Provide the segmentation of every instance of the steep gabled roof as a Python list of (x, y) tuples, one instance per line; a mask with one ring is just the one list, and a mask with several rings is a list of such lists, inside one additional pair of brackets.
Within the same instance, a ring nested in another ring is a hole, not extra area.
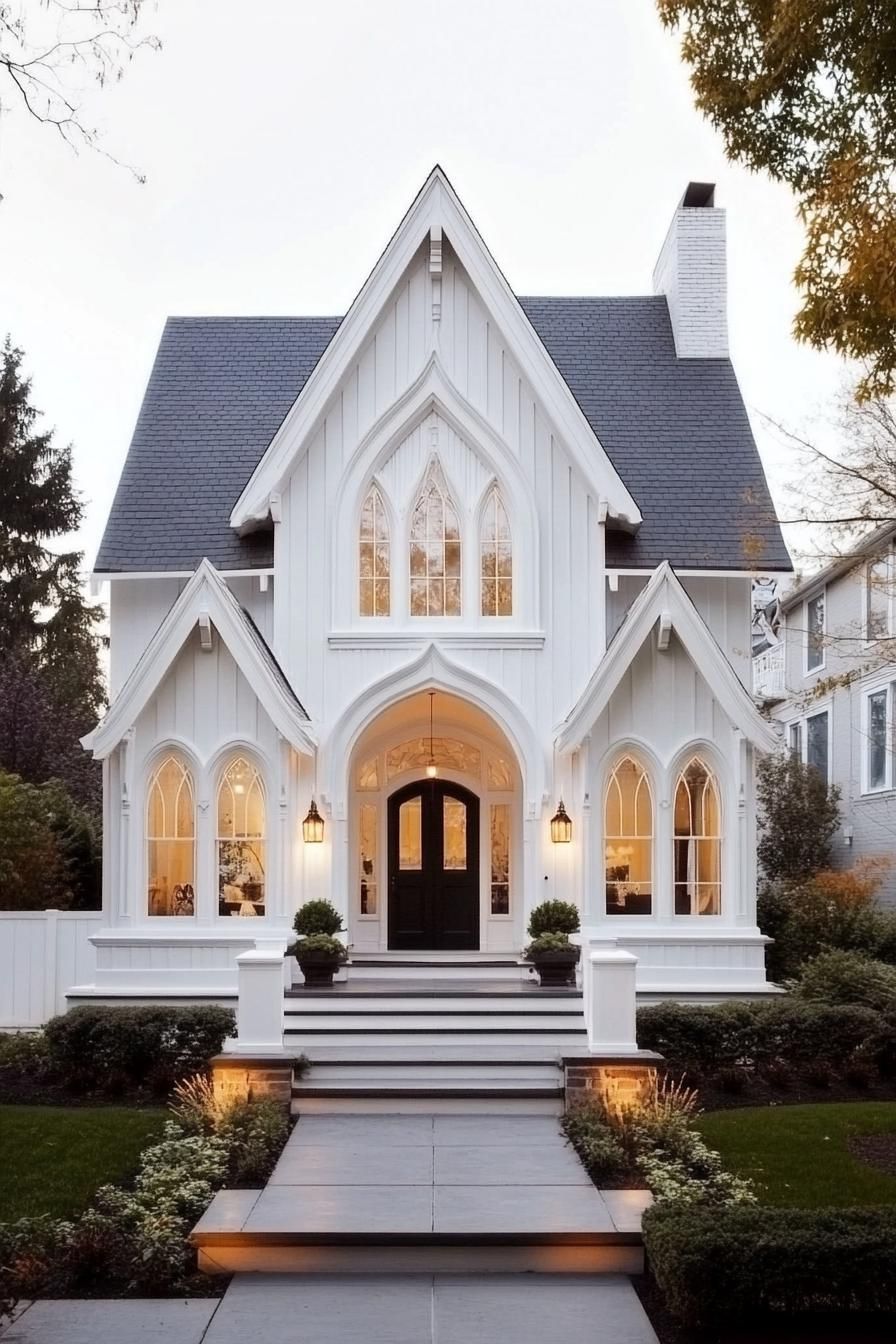
[(637, 505), (605, 452), (595, 432), (545, 348), (442, 169), (434, 167), (362, 287), (327, 348), (280, 425), (231, 512), (230, 525), (244, 532), (268, 520), (271, 496), (281, 491), (326, 413), (334, 395), (360, 353), (396, 287), (426, 240), (445, 236), (485, 306), (499, 326), (528, 384), (581, 474), (608, 507), (610, 514), (628, 525), (637, 525), (642, 519)]
[(208, 560), (204, 558), (157, 630), (101, 722), (81, 742), (97, 758), (105, 758), (116, 747), (155, 694), (201, 617), (207, 616), (278, 731), (301, 752), (312, 753), (316, 747), (308, 716), (255, 624), (236, 599), (230, 589)]
[[(636, 535), (607, 531), (607, 565), (651, 569), (665, 559), (680, 568), (746, 569), (745, 538), (756, 535), (762, 544), (754, 563), (764, 571), (791, 569), (734, 372), (729, 360), (678, 360), (665, 300), (662, 296), (615, 298), (525, 298), (520, 301), (642, 511), (643, 520)], [(204, 555), (223, 571), (272, 566), (273, 547), (271, 531), (239, 536), (229, 523), (230, 510), (338, 324), (339, 318), (181, 318), (167, 321), (96, 564), (97, 573), (172, 571), (191, 573)]]
[(771, 751), (778, 747), (778, 739), (772, 726), (764, 719), (671, 567), (665, 562), (658, 567), (631, 606), (623, 622), (581, 696), (557, 731), (556, 742), (558, 750), (571, 750), (579, 746), (609, 702), (635, 657), (658, 624), (667, 633), (673, 630), (731, 723), (762, 750)]

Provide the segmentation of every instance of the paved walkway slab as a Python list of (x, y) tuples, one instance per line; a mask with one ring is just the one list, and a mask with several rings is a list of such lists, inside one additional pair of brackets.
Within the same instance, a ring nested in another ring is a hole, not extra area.
[(192, 1299), (76, 1300), (39, 1301), (32, 1304), (0, 1333), (3, 1344), (203, 1344), (210, 1321), (223, 1302), (221, 1298), (196, 1298)]
[(370, 1344), (544, 1344), (545, 1340), (562, 1338), (565, 1344), (658, 1344), (656, 1336), (629, 1281), (621, 1276), (604, 1276), (597, 1280), (553, 1275), (492, 1275), (480, 1277), (443, 1275), (367, 1276), (237, 1275), (207, 1333), (204, 1344), (243, 1344), (250, 1338), (301, 1340), (302, 1344), (347, 1344), (355, 1340)]

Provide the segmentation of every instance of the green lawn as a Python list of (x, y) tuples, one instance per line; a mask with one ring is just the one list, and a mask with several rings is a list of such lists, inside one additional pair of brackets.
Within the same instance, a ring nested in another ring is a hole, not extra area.
[(853, 1157), (846, 1146), (849, 1136), (896, 1132), (896, 1102), (867, 1102), (863, 1103), (833, 1103), (737, 1109), (709, 1113), (699, 1117), (696, 1124), (709, 1144), (719, 1151), (727, 1168), (755, 1181), (761, 1200), (771, 1205), (797, 1207), (848, 1206), (896, 1203), (896, 1178)]
[(164, 1110), (103, 1107), (4, 1106), (0, 1106), (0, 1222), (41, 1214), (67, 1217), (85, 1209), (98, 1185), (126, 1180), (135, 1173), (140, 1152), (160, 1134), (167, 1114)]

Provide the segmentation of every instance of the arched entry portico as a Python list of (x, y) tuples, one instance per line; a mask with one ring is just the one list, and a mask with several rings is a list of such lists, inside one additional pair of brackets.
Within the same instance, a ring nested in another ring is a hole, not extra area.
[(444, 952), (456, 951), (509, 952), (520, 949), (523, 938), (523, 814), (520, 770), (510, 743), (488, 714), (457, 695), (420, 690), (379, 713), (359, 737), (350, 758), (346, 815), (349, 867), (348, 932), (354, 952), (395, 951)]

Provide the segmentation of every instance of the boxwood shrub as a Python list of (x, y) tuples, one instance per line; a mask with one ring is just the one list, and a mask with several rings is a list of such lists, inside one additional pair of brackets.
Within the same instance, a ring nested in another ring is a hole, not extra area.
[(691, 1006), (667, 1002), (639, 1010), (637, 1025), (639, 1046), (660, 1052), (672, 1068), (703, 1077), (731, 1070), (746, 1070), (748, 1074), (784, 1065), (799, 1069), (823, 1066), (834, 1072), (845, 1070), (870, 1040), (878, 1040), (885, 1025), (879, 1013), (859, 1005), (831, 1005), (784, 998), (766, 1002), (729, 1003), (713, 1006)]
[(76, 1090), (116, 1092), (147, 1089), (166, 1094), (180, 1078), (206, 1070), (211, 1057), (220, 1052), (226, 1038), (235, 1031), (234, 1011), (217, 1006), (163, 1006), (123, 1007), (84, 1005), (48, 1021), (45, 1030), (49, 1068), (60, 1081)]
[(664, 1206), (647, 1211), (642, 1222), (648, 1263), (670, 1311), (689, 1326), (717, 1326), (775, 1314), (846, 1312), (885, 1313), (896, 1311), (896, 1208), (799, 1210), (739, 1205), (709, 1208)]

